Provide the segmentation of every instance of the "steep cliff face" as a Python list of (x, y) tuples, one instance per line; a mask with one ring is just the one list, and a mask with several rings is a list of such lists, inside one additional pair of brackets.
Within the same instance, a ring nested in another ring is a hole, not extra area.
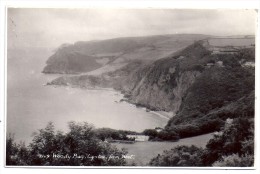
[(129, 98), (131, 102), (144, 106), (150, 109), (155, 110), (173, 111), (174, 113), (179, 110), (182, 101), (182, 97), (186, 92), (186, 91), (194, 82), (196, 78), (200, 75), (200, 71), (186, 71), (177, 76), (175, 79), (176, 86), (170, 89), (166, 88), (163, 83), (168, 83), (165, 81), (169, 80), (170, 76), (168, 73), (162, 74), (159, 77), (159, 79), (158, 83), (149, 84), (148, 79), (145, 78), (147, 77), (143, 77), (140, 82), (138, 82), (136, 86), (131, 93), (131, 97)]
[[(210, 55), (210, 52), (199, 43), (195, 43), (173, 56), (167, 58), (161, 59), (147, 66), (141, 68), (134, 72), (124, 80), (121, 84), (121, 90), (128, 94), (130, 102), (136, 103), (136, 104), (144, 106), (153, 110), (160, 110), (177, 112), (178, 111), (182, 101), (182, 98), (191, 85), (195, 82), (196, 78), (199, 77), (203, 70), (206, 57)], [(188, 62), (197, 62), (197, 64), (191, 64)]]

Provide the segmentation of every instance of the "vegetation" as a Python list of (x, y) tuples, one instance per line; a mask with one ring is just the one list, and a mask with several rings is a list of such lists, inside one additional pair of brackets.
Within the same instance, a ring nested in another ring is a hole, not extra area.
[[(226, 123), (224, 130), (217, 134), (216, 134), (214, 138), (209, 141), (206, 147), (204, 156), (203, 161), (205, 165), (210, 165), (214, 164), (215, 165), (229, 161), (229, 163), (232, 167), (231, 161), (233, 161), (235, 166), (237, 156), (241, 158), (241, 160), (246, 157), (249, 159), (251, 159), (247, 164), (253, 165), (254, 147), (254, 123), (253, 119), (244, 118), (240, 117), (235, 119), (234, 119), (232, 123)], [(233, 156), (232, 158), (227, 156)]]
[[(113, 137), (115, 133), (117, 139), (117, 131), (112, 130), (105, 128), (99, 129), (95, 129), (87, 123), (78, 124), (74, 122), (69, 122), (69, 130), (67, 133), (59, 132), (55, 132), (53, 123), (49, 123), (44, 129), (40, 129), (34, 136), (33, 141), (27, 146), (23, 143), (19, 144), (15, 143), (13, 135), (9, 135), (6, 144), (6, 164), (8, 165), (55, 166), (118, 166), (127, 165), (124, 156), (128, 153), (124, 150), (119, 150), (110, 144), (100, 140), (108, 129), (108, 134), (105, 134), (106, 137)], [(234, 119), (227, 119), (223, 128), (218, 132), (214, 136), (207, 144), (205, 148), (199, 148), (195, 146), (180, 146), (164, 152), (155, 157), (150, 160), (149, 165), (154, 166), (199, 166), (240, 167), (246, 167), (254, 165), (254, 119), (249, 117), (239, 117)], [(152, 140), (172, 140), (172, 137), (168, 138), (170, 134), (163, 131), (158, 132), (153, 129), (148, 129), (143, 132), (150, 136)], [(118, 132), (125, 133), (129, 131), (120, 131)], [(177, 135), (172, 133), (172, 135)]]
[(23, 144), (16, 144), (13, 137), (11, 136), (7, 139), (6, 150), (6, 165), (16, 165), (59, 166), (121, 166), (126, 164), (124, 157), (127, 152), (124, 150), (119, 150), (110, 144), (102, 141), (98, 138), (97, 138), (93, 127), (86, 123), (78, 124), (74, 122), (69, 122), (69, 133), (55, 132), (53, 123), (49, 123), (44, 129), (40, 129), (35, 135), (32, 142), (27, 147)]
[(179, 135), (174, 131), (168, 131), (164, 130), (156, 132), (158, 131), (155, 129), (145, 129), (143, 132), (144, 135), (149, 136), (149, 141), (175, 141), (179, 140)]
[(192, 145), (193, 146), (187, 147), (189, 146), (179, 146), (175, 148), (168, 151), (164, 151), (164, 152), (161, 156), (160, 154), (156, 157), (151, 160), (149, 164), (149, 165), (154, 166), (202, 166), (201, 157), (203, 153), (203, 149)]
[(232, 167), (248, 167), (253, 165), (254, 157), (255, 156), (249, 155), (244, 155), (240, 156), (237, 154), (233, 154), (228, 156), (223, 156), (222, 159), (213, 163), (213, 166), (218, 167), (227, 167), (225, 166)]
[(181, 138), (194, 136), (212, 132), (217, 131), (219, 131), (224, 124), (226, 119), (230, 118), (235, 119), (233, 118), (243, 117), (248, 119), (252, 119), (254, 114), (254, 92), (253, 90), (250, 94), (243, 97), (236, 101), (228, 103), (228, 104), (223, 106), (219, 108), (214, 109), (208, 113), (203, 115), (202, 113), (198, 112), (194, 109), (193, 112), (191, 110), (190, 115), (182, 115), (177, 118), (177, 116), (173, 117), (169, 122), (165, 129), (168, 130), (175, 131)]
[(227, 119), (225, 125), (222, 130), (214, 135), (214, 138), (209, 141), (204, 149), (193, 146), (179, 146), (155, 157), (150, 161), (149, 165), (154, 166), (203, 166), (236, 167), (248, 167), (253, 166), (254, 162), (254, 120), (246, 118), (240, 117), (233, 119)]
[[(213, 67), (204, 71), (196, 80), (188, 90), (186, 94), (183, 96), (180, 108), (176, 116), (171, 119), (166, 126), (166, 130), (172, 130), (179, 134), (181, 138), (219, 131), (227, 118), (235, 118), (241, 115), (253, 115), (254, 109), (254, 72), (253, 72), (234, 63), (230, 63), (224, 62), (225, 67)], [(226, 60), (233, 62), (230, 58)]]

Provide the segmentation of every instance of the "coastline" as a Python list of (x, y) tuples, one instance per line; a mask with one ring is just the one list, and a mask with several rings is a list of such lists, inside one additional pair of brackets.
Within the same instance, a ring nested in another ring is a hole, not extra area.
[(170, 120), (170, 118), (174, 116), (173, 113), (173, 112), (159, 111), (149, 111), (150, 113), (154, 113), (153, 114), (165, 119)]

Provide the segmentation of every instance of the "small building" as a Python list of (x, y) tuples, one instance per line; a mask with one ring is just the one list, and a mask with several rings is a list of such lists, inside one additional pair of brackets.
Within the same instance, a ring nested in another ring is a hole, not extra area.
[(159, 127), (157, 127), (154, 129), (158, 132), (161, 132), (163, 129)]
[(219, 67), (223, 67), (223, 61), (217, 61), (216, 63)]
[(231, 46), (227, 46), (223, 47), (215, 47), (211, 48), (212, 53), (210, 54), (234, 54), (238, 52), (239, 50), (238, 48)]
[(149, 136), (141, 135), (127, 135), (127, 138), (132, 138), (136, 140), (134, 141), (145, 142), (143, 141), (148, 141), (149, 140)]

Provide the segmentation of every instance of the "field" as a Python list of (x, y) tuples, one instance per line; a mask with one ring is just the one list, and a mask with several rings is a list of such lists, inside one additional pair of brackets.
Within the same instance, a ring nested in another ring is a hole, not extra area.
[(226, 46), (250, 46), (251, 44), (255, 44), (255, 39), (253, 38), (213, 38), (209, 39), (209, 44), (213, 46), (217, 46), (221, 47)]
[(211, 133), (212, 134), (207, 134), (199, 136), (189, 138), (185, 138), (180, 140), (177, 142), (148, 142), (150, 141), (144, 142), (137, 142), (134, 144), (121, 144), (115, 143), (116, 147), (120, 149), (121, 148), (126, 148), (128, 152), (128, 155), (134, 155), (134, 159), (128, 159), (127, 161), (129, 165), (134, 164), (138, 166), (147, 166), (147, 162), (148, 164), (150, 160), (151, 159), (159, 154), (160, 154), (165, 150), (169, 150), (179, 145), (185, 145), (189, 146), (190, 145), (194, 145), (198, 147), (205, 147), (209, 139), (213, 138), (213, 134)]

